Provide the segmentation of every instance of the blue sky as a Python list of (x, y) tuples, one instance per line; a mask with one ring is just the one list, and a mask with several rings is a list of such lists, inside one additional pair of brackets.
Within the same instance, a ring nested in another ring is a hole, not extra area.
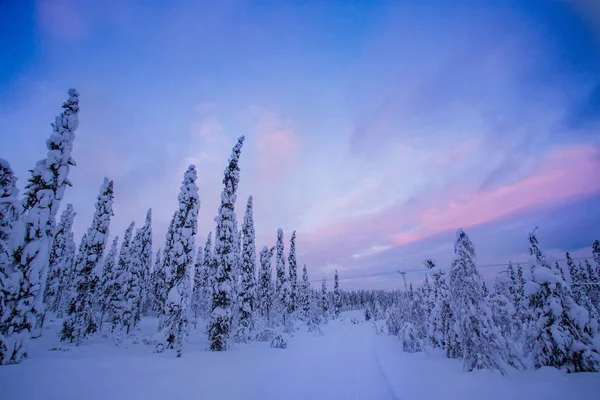
[[(71, 170), (74, 184), (65, 197), (77, 210), (75, 229), (79, 237), (91, 221), (95, 196), (104, 176), (115, 180), (115, 218), (110, 232), (121, 235), (132, 219), (141, 225), (147, 207), (154, 208), (154, 247), (163, 246), (165, 229), (176, 204), (179, 185), (188, 164), (198, 165), (200, 194), (199, 239), (203, 244), (217, 211), (223, 169), (237, 136), (247, 135), (241, 159), (241, 182), (237, 208), (241, 218), (247, 196), (253, 195), (258, 246), (274, 244), (277, 228), (298, 231), (299, 263), (307, 263), (315, 280), (338, 270), (346, 277), (404, 268), (419, 268), (426, 257), (435, 257), (443, 267), (450, 262), (455, 229), (462, 226), (471, 236), (482, 264), (527, 259), (527, 232), (540, 224), (540, 241), (556, 256), (567, 250), (586, 256), (593, 240), (600, 237), (600, 183), (596, 176), (600, 168), (600, 8), (591, 1), (402, 2), (282, 1), (84, 1), (64, 0), (22, 1), (0, 0), (0, 157), (8, 159), (23, 183), (36, 160), (45, 155), (44, 141), (69, 87), (76, 87), (81, 95), (80, 124), (73, 153), (79, 165)], [(346, 281), (351, 287), (388, 287), (400, 283), (395, 277)]]

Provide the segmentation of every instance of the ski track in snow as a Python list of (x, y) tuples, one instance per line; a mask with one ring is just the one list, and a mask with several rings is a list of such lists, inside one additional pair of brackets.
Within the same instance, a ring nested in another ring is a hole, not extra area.
[[(173, 350), (154, 355), (153, 347), (125, 342), (122, 347), (115, 347), (111, 340), (97, 335), (79, 347), (58, 342), (57, 334), (61, 322), (51, 322), (42, 337), (31, 344), (30, 358), (20, 364), (0, 367), (0, 400), (34, 399), (49, 400), (190, 400), (195, 399), (326, 400), (374, 400), (445, 399), (478, 400), (482, 398), (498, 400), (536, 399), (561, 400), (566, 398), (595, 399), (600, 391), (600, 373), (591, 373), (566, 375), (552, 368), (524, 372), (514, 371), (506, 377), (491, 371), (462, 372), (461, 361), (445, 359), (441, 354), (403, 353), (399, 338), (374, 333), (371, 323), (350, 324), (349, 319), (354, 316), (363, 319), (360, 312), (344, 313), (343, 320), (332, 321), (323, 327), (324, 337), (301, 331), (289, 340), (287, 349), (273, 349), (263, 342), (235, 346), (226, 352), (219, 353), (207, 351), (206, 337), (200, 328), (192, 331), (182, 358), (176, 358)], [(143, 318), (140, 336), (150, 336), (156, 331), (156, 319)], [(53, 346), (67, 351), (49, 351)]]

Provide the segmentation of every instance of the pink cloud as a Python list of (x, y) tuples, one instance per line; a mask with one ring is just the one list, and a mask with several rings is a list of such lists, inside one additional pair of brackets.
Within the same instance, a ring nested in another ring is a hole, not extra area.
[[(429, 236), (455, 229), (460, 226), (473, 227), (497, 220), (514, 213), (535, 207), (559, 203), (569, 199), (580, 197), (600, 191), (600, 181), (592, 178), (600, 169), (600, 162), (597, 158), (598, 150), (592, 147), (572, 147), (557, 151), (542, 162), (541, 172), (510, 186), (506, 186), (487, 192), (462, 196), (456, 199), (449, 199), (445, 206), (426, 208), (421, 211), (419, 217), (419, 228), (417, 232), (410, 234), (399, 233), (394, 235), (395, 243), (403, 245), (415, 242)], [(442, 192), (439, 196), (444, 197)]]
[(260, 167), (263, 171), (272, 173), (285, 166), (296, 158), (299, 148), (299, 143), (295, 134), (293, 125), (291, 121), (283, 118), (272, 110), (257, 110), (258, 118), (254, 129), (260, 163)]

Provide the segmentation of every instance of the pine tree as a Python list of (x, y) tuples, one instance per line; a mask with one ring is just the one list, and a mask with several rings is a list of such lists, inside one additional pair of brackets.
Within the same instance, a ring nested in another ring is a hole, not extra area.
[(238, 314), (239, 318), (237, 340), (243, 342), (247, 342), (251, 340), (251, 334), (255, 328), (256, 293), (255, 284), (256, 257), (254, 224), (253, 219), (253, 198), (250, 196), (247, 203), (242, 231), (243, 239), (243, 246), (241, 272), (240, 290), (239, 295), (240, 301)]
[(568, 251), (566, 254), (567, 264), (572, 281), (571, 290), (573, 300), (580, 306), (585, 308), (589, 314), (590, 322), (590, 326), (594, 335), (598, 329), (598, 321), (600, 317), (597, 309), (593, 304), (591, 296), (592, 292), (590, 282), (593, 278), (588, 275), (588, 270), (591, 269), (586, 267), (581, 263), (575, 264)]
[(151, 287), (150, 283), (152, 264), (152, 257), (153, 253), (152, 246), (152, 209), (148, 209), (145, 219), (145, 222), (139, 233), (139, 239), (132, 250), (136, 254), (138, 254), (140, 265), (140, 270), (139, 277), (141, 284), (141, 290), (139, 294), (139, 305), (138, 314), (135, 320), (139, 322), (142, 313), (147, 313), (150, 308), (149, 301), (149, 295), (151, 291)]
[(285, 326), (288, 321), (289, 306), (290, 300), (290, 288), (285, 269), (284, 243), (283, 238), (283, 232), (281, 228), (277, 232), (276, 255), (276, 285), (275, 290), (277, 314), (277, 318), (278, 322), (282, 322)]
[(21, 282), (20, 292), (23, 299), (18, 309), (26, 314), (30, 314), (26, 324), (30, 324), (28, 329), (33, 338), (39, 337), (42, 332), (45, 311), (43, 296), (49, 261), (49, 253), (53, 238), (56, 225), (56, 215), (67, 186), (71, 186), (68, 176), (70, 171), (70, 167), (75, 165), (75, 161), (71, 156), (75, 134), (78, 125), (79, 95), (75, 89), (68, 90), (69, 98), (62, 106), (64, 110), (52, 125), (53, 132), (45, 144), (48, 150), (47, 157), (37, 162), (26, 185), (23, 202), (23, 220), (25, 224), (25, 237), (17, 252), (18, 256), (15, 260), (23, 274), (24, 278)]
[(592, 266), (588, 260), (585, 260), (587, 271), (588, 269), (588, 275), (590, 278), (590, 282), (594, 284), (589, 286), (590, 292), (590, 297), (596, 309), (600, 312), (600, 241), (596, 240), (593, 244), (593, 258), (596, 266), (595, 270)]
[(201, 313), (203, 289), (203, 285), (205, 282), (205, 274), (203, 262), (203, 250), (201, 246), (198, 246), (194, 265), (194, 269), (191, 302), (190, 307), (191, 315), (190, 319), (196, 329), (198, 320), (202, 313)]
[(307, 322), (309, 322), (310, 318), (311, 305), (310, 302), (310, 294), (311, 290), (309, 281), (308, 276), (307, 267), (305, 263), (303, 269), (302, 281), (300, 289), (300, 301), (302, 309), (302, 319)]
[(322, 317), (325, 322), (327, 322), (328, 318), (329, 308), (329, 302), (328, 298), (327, 291), (326, 279), (324, 277), (322, 282), (321, 299), (321, 307)]
[(0, 365), (16, 363), (27, 357), (26, 342), (29, 327), (27, 323), (26, 316), (19, 307), (22, 300), (20, 294), (20, 288), (23, 277), (23, 272), (15, 262), (15, 255), (24, 235), (24, 227), (20, 218), (22, 210), (21, 203), (17, 200), (18, 190), (16, 186), (17, 180), (8, 162), (0, 158)]
[(72, 205), (68, 204), (61, 217), (50, 253), (49, 267), (44, 300), (49, 311), (58, 312), (60, 316), (62, 313), (61, 305), (63, 304), (63, 298), (68, 295), (68, 285), (73, 261), (75, 254), (75, 247), (72, 230), (73, 220), (76, 214), (73, 209)]
[(213, 297), (211, 315), (208, 331), (211, 351), (222, 351), (227, 350), (232, 320), (231, 311), (233, 286), (235, 283), (232, 279), (232, 270), (235, 266), (237, 254), (235, 239), (237, 227), (235, 208), (236, 194), (239, 183), (239, 168), (238, 164), (242, 146), (244, 141), (244, 136), (241, 136), (233, 149), (228, 165), (225, 170), (223, 179), (224, 189), (221, 195), (221, 203), (218, 215), (215, 219), (216, 224), (214, 257), (215, 285), (215, 292)]
[(341, 311), (341, 297), (339, 287), (339, 279), (337, 270), (335, 270), (334, 281), (334, 312), (335, 318), (339, 318)]
[(293, 231), (290, 241), (290, 249), (288, 257), (289, 275), (290, 294), (288, 312), (292, 317), (294, 315), (298, 306), (298, 286), (297, 271), (296, 248), (295, 244), (296, 236), (296, 231)]
[(119, 253), (117, 264), (114, 269), (113, 286), (113, 291), (111, 296), (108, 301), (107, 307), (108, 319), (111, 324), (111, 330), (115, 335), (118, 342), (120, 341), (121, 337), (125, 330), (128, 332), (134, 320), (134, 307), (132, 303), (131, 272), (131, 250), (134, 222), (131, 222), (125, 232)]
[(175, 220), (177, 216), (177, 212), (175, 212), (172, 218), (166, 233), (165, 247), (163, 248), (161, 264), (156, 264), (156, 269), (155, 296), (155, 308), (159, 320), (158, 331), (162, 330), (165, 313), (165, 307), (172, 277), (171, 278), (169, 267), (171, 264), (171, 256), (174, 243), (174, 230)]
[(463, 359), (463, 370), (468, 371), (475, 369), (495, 369), (505, 373), (502, 365), (505, 354), (506, 344), (495, 328), (492, 318), (491, 311), (486, 304), (483, 283), (483, 279), (476, 266), (475, 249), (469, 238), (463, 230), (458, 229), (454, 248), (455, 258), (448, 273), (451, 307), (456, 322), (455, 327), (460, 342)]
[(113, 240), (111, 247), (107, 255), (103, 260), (102, 277), (100, 285), (99, 298), (100, 313), (99, 324), (99, 328), (101, 330), (108, 307), (109, 302), (118, 288), (116, 278), (116, 271), (118, 248), (118, 235)]
[(212, 303), (215, 281), (214, 259), (212, 245), (212, 232), (209, 232), (204, 248), (203, 267), (204, 272), (203, 277), (203, 293), (201, 296), (202, 305), (201, 307), (202, 317), (207, 319), (212, 309)]
[(171, 280), (165, 308), (165, 320), (162, 331), (164, 341), (157, 346), (158, 351), (165, 347), (176, 349), (178, 358), (182, 355), (183, 347), (188, 335), (189, 311), (189, 301), (191, 293), (191, 270), (194, 260), (195, 236), (197, 232), (197, 222), (200, 205), (198, 190), (196, 185), (197, 173), (194, 165), (190, 165), (184, 176), (179, 197), (179, 207), (173, 228), (173, 240), (174, 244), (170, 258), (171, 264), (167, 266), (170, 271)]
[(534, 230), (529, 237), (532, 258), (531, 271), (531, 280), (526, 284), (530, 314), (528, 319), (529, 323), (526, 342), (526, 354), (531, 360), (536, 368), (544, 366), (552, 366), (569, 372), (600, 371), (600, 355), (595, 347), (588, 315), (585, 309), (575, 303), (568, 286), (556, 270), (551, 265), (538, 247), (538, 241)]
[(75, 341), (78, 346), (83, 340), (97, 331), (97, 322), (94, 314), (95, 294), (97, 284), (99, 279), (95, 274), (96, 267), (101, 261), (109, 234), (110, 219), (113, 215), (112, 205), (113, 201), (113, 182), (105, 178), (96, 201), (96, 207), (92, 223), (80, 246), (80, 250), (75, 268), (70, 301), (67, 315), (63, 323), (63, 328), (61, 334), (61, 341)]
[(272, 282), (272, 272), (271, 261), (275, 247), (270, 249), (266, 246), (264, 246), (260, 253), (260, 264), (258, 289), (258, 306), (260, 314), (267, 326), (271, 326), (271, 315), (273, 299), (274, 296), (272, 290), (273, 285)]
[(159, 248), (156, 253), (154, 263), (154, 267), (152, 273), (151, 283), (152, 287), (151, 292), (152, 303), (151, 301), (152, 310), (157, 313), (160, 306), (159, 304), (164, 304), (164, 302), (160, 302), (159, 298), (162, 292), (162, 288), (166, 277), (164, 273), (163, 263), (161, 257), (162, 249)]

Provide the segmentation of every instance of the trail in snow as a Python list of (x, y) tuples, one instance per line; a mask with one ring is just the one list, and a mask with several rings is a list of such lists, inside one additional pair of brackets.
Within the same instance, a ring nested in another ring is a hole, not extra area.
[[(201, 329), (193, 331), (182, 358), (176, 358), (172, 351), (154, 355), (150, 346), (125, 342), (121, 348), (115, 347), (111, 340), (97, 336), (80, 347), (60, 343), (57, 338), (60, 321), (51, 322), (43, 337), (32, 343), (30, 359), (18, 365), (0, 367), (0, 400), (32, 399), (59, 400), (136, 400), (241, 399), (382, 400), (442, 399), (446, 400), (489, 399), (595, 399), (600, 391), (600, 373), (565, 374), (551, 368), (544, 368), (538, 371), (511, 371), (507, 377), (491, 371), (462, 372), (460, 360), (449, 360), (438, 354), (419, 353), (413, 354), (403, 353), (401, 342), (397, 337), (375, 334), (370, 323), (350, 324), (350, 316), (360, 317), (360, 313), (347, 313), (342, 321), (332, 321), (323, 327), (324, 336), (315, 336), (306, 332), (298, 332), (289, 342), (287, 349), (271, 349), (266, 342), (240, 345), (224, 353), (208, 352), (206, 338)], [(142, 336), (150, 336), (156, 331), (156, 320), (143, 319)], [(55, 346), (69, 351), (48, 351)]]

